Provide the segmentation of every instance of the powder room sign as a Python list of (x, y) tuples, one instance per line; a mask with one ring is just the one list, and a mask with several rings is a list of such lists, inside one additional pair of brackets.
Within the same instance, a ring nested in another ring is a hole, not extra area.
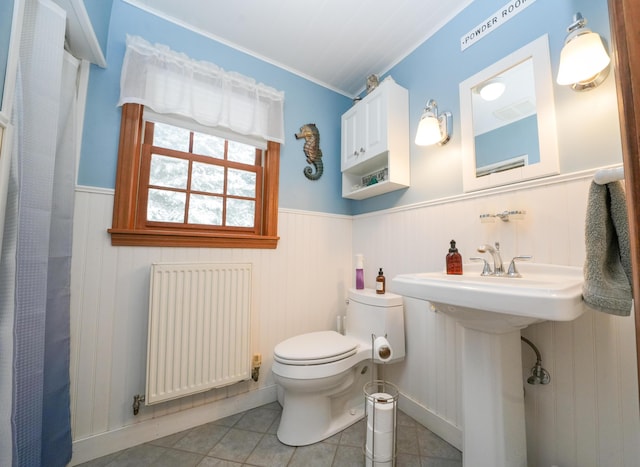
[(497, 28), (511, 19), (526, 8), (535, 2), (535, 0), (512, 0), (482, 22), (461, 37), (461, 51), (463, 51)]

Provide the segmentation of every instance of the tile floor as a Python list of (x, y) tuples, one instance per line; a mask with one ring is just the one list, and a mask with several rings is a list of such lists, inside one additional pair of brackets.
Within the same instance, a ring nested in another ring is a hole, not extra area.
[[(366, 433), (364, 419), (326, 440), (315, 444), (296, 448), (280, 443), (276, 436), (281, 410), (280, 404), (275, 402), (257, 408), (118, 452), (84, 463), (80, 467), (228, 467), (255, 466), (278, 467), (282, 466), (329, 467), (365, 466), (362, 448)], [(462, 453), (399, 410), (397, 425), (397, 467), (462, 467)]]

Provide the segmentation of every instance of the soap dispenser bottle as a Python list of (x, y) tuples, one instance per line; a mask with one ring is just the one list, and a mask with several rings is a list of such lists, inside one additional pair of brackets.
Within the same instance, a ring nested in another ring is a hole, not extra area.
[(376, 293), (379, 294), (384, 294), (386, 290), (385, 291), (386, 280), (381, 267), (376, 278)]
[(356, 254), (356, 289), (360, 290), (364, 289), (364, 260), (362, 254)]
[(456, 243), (455, 240), (450, 240), (450, 248), (448, 253), (446, 257), (446, 270), (447, 274), (456, 275), (463, 275), (462, 258), (456, 247)]

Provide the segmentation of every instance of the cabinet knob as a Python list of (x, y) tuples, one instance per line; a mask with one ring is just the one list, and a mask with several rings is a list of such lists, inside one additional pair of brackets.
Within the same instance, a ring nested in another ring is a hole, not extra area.
[(356, 151), (354, 151), (353, 156), (357, 157), (358, 156), (358, 152)]
[(365, 153), (365, 150), (362, 146), (360, 149), (360, 153), (362, 154)]

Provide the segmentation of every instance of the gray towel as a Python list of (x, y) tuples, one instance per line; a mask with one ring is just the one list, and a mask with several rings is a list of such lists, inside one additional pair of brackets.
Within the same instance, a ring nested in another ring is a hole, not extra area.
[(623, 316), (630, 315), (632, 304), (632, 285), (629, 233), (625, 193), (621, 182), (618, 181), (603, 185), (592, 182), (589, 192), (585, 231), (586, 257), (584, 272), (583, 298), (586, 304), (597, 311)]

